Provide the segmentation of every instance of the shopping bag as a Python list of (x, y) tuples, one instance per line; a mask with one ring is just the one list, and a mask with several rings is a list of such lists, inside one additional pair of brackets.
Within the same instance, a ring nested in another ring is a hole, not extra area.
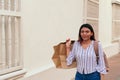
[[(56, 67), (57, 68), (61, 68), (66, 69), (75, 68), (76, 66), (76, 61), (72, 61), (74, 62), (72, 64), (68, 66), (66, 60), (67, 56), (66, 49), (66, 42), (62, 42), (58, 44), (59, 45), (54, 46), (54, 53), (52, 57), (52, 59)], [(72, 46), (74, 42), (74, 41), (75, 40), (71, 41), (71, 49), (72, 47)]]

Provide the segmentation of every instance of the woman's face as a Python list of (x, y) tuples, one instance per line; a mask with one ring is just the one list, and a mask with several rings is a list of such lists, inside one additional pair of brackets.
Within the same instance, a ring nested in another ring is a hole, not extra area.
[(93, 34), (93, 32), (91, 32), (89, 28), (83, 27), (81, 30), (81, 34), (80, 32), (81, 38), (84, 40), (82, 41), (90, 40), (90, 38)]

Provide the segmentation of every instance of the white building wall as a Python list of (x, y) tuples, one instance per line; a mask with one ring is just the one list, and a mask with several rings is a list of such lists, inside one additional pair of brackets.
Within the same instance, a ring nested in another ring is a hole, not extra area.
[[(65, 41), (69, 36), (72, 39), (76, 39), (78, 38), (78, 34), (79, 28), (82, 23), (83, 17), (83, 7), (82, 2), (84, 0), (22, 0), (22, 28), (21, 26), (22, 34), (22, 51), (24, 59), (23, 61), (24, 63), (24, 68), (27, 69), (27, 73), (26, 75), (27, 77), (35, 74), (36, 73), (43, 71), (51, 67), (53, 67), (53, 63), (51, 59), (52, 56), (54, 52), (53, 50), (53, 46), (57, 44), (61, 41)], [(115, 46), (111, 44), (112, 40), (112, 35), (111, 37), (112, 31), (112, 15), (111, 0), (99, 0), (100, 4), (99, 19), (99, 39), (102, 43), (104, 48), (105, 48), (106, 52), (110, 52), (109, 49), (110, 45)], [(110, 53), (111, 57), (114, 53)], [(118, 44), (114, 44), (117, 45), (118, 47)]]
[(112, 38), (112, 5), (111, 0), (99, 0), (100, 4), (99, 17), (99, 40), (103, 42), (102, 43), (105, 45), (107, 45), (111, 44)]
[(65, 41), (69, 36), (72, 39), (77, 39), (78, 35), (78, 31), (83, 19), (82, 14), (83, 8), (81, 4), (82, 2), (82, 0), (22, 0), (22, 39), (22, 49), (24, 60), (24, 68), (27, 69), (28, 73), (27, 72), (26, 76), (29, 76), (35, 73), (40, 72), (48, 68), (53, 66), (53, 63), (51, 59), (52, 56), (54, 51), (53, 50), (53, 46), (57, 44), (61, 41)]
[(113, 44), (112, 35), (112, 4), (111, 0), (99, 0), (100, 2), (99, 18), (99, 39), (102, 43), (103, 44), (103, 48), (104, 48), (107, 55), (109, 57), (113, 56), (113, 55), (118, 53), (119, 51), (119, 43), (118, 42), (114, 42)]

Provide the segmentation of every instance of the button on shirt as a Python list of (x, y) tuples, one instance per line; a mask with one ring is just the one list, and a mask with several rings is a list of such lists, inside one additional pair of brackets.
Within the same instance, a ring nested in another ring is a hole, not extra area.
[(99, 57), (98, 64), (97, 64), (95, 51), (94, 50), (94, 41), (92, 41), (90, 45), (85, 49), (81, 46), (80, 42), (76, 41), (75, 42), (73, 45), (72, 51), (70, 52), (66, 60), (67, 60), (67, 65), (71, 65), (74, 59), (76, 59), (77, 63), (77, 71), (82, 74), (87, 74), (97, 71), (103, 74), (106, 74), (107, 73), (105, 67), (104, 59), (103, 54), (103, 50), (101, 45), (100, 42), (98, 43)]

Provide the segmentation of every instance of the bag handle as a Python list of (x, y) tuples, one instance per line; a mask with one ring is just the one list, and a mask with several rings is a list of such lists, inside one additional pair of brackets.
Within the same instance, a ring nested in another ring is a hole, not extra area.
[(98, 41), (94, 41), (94, 49), (95, 51), (97, 64), (98, 64), (99, 57), (98, 48)]
[[(95, 51), (97, 64), (98, 64), (99, 57), (98, 46), (98, 42), (100, 41), (94, 41), (94, 49)], [(106, 54), (104, 53), (106, 52), (103, 52), (104, 56), (105, 66), (107, 68), (109, 68), (109, 66)]]

